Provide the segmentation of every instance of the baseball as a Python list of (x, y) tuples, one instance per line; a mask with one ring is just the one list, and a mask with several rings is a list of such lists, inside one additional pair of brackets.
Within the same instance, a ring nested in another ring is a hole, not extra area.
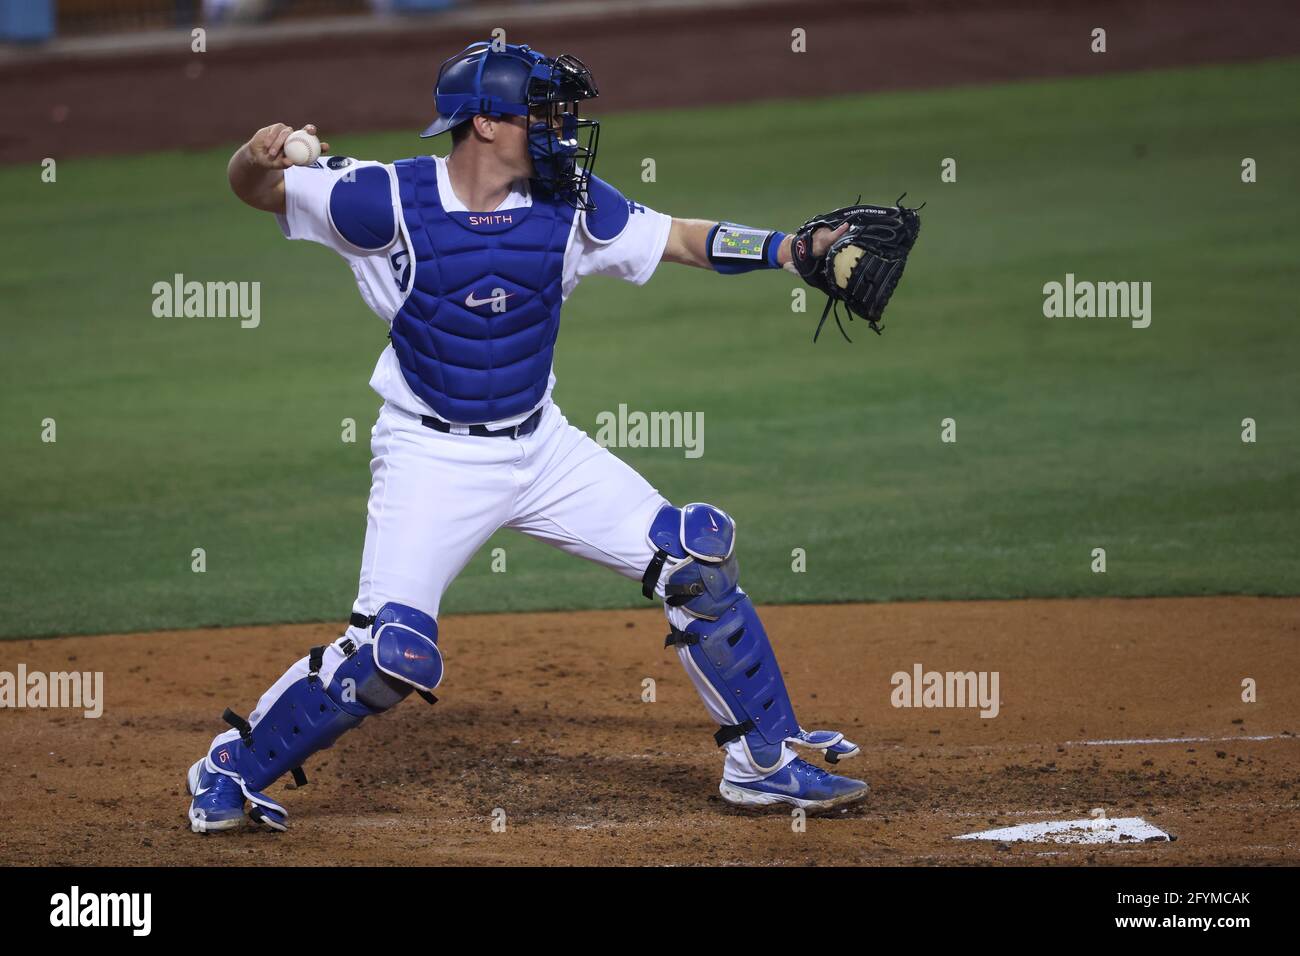
[(318, 160), (321, 153), (321, 146), (319, 138), (303, 129), (299, 129), (290, 134), (284, 144), (283, 151), (285, 155), (294, 165), (301, 166), (310, 164)]

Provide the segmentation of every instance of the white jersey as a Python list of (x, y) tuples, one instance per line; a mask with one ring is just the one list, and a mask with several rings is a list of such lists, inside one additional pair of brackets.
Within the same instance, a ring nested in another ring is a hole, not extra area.
[[(368, 252), (353, 245), (336, 232), (329, 215), (330, 192), (338, 180), (368, 165), (387, 169), (395, 214), (400, 219), (402, 212), (393, 164), (324, 157), (316, 164), (285, 169), (286, 214), (276, 217), (286, 238), (311, 240), (331, 248), (349, 262), (364, 303), (390, 327), (408, 292), (403, 292), (412, 262), (401, 231), (393, 243), (383, 249)], [(575, 214), (563, 261), (562, 296), (566, 301), (582, 277), (593, 275), (613, 276), (639, 285), (649, 281), (662, 257), (672, 221), (670, 217), (630, 201), (628, 223), (616, 238), (601, 243), (588, 233), (582, 212)], [(396, 353), (390, 343), (380, 355), (369, 384), (385, 401), (414, 415), (437, 417), (435, 411), (412, 392), (401, 371)], [(437, 165), (438, 191), (443, 208), (451, 212), (468, 211), (452, 189), (443, 157), (433, 157)], [(532, 205), (528, 180), (518, 180), (495, 212)], [(527, 419), (535, 408), (519, 415), (486, 424), (492, 428), (506, 428)], [(544, 397), (536, 408), (548, 403), (556, 380), (552, 369)]]

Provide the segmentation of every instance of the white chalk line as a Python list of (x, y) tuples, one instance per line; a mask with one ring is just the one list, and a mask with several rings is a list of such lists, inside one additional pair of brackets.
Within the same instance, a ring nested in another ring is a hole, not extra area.
[(1073, 746), (1131, 746), (1215, 742), (1230, 743), (1237, 742), (1300, 741), (1300, 736), (1287, 733), (1266, 735), (1204, 736), (1157, 738), (1121, 738), (1057, 742), (1053, 741), (995, 742), (975, 744), (949, 744), (935, 743), (905, 744), (895, 741), (876, 743), (866, 743), (858, 742), (863, 752), (893, 751), (898, 752), (920, 752), (937, 756), (966, 751), (979, 751), (988, 752), (1030, 750)]
[[(928, 744), (904, 744), (896, 741), (859, 743), (862, 752), (920, 752), (935, 756), (971, 751), (980, 752), (1035, 750), (1064, 747), (1139, 746), (1213, 742), (1217, 743), (1285, 741), (1300, 741), (1300, 736), (1287, 733), (1265, 735), (1201, 736), (1159, 738), (1122, 738), (1055, 742), (1051, 741), (999, 742), (954, 745)], [(618, 760), (643, 760), (688, 759), (698, 755), (693, 752), (658, 751), (654, 753), (634, 752), (619, 752), (593, 757), (593, 759)], [(794, 748), (804, 759), (819, 762), (818, 754), (808, 749)], [(851, 759), (838, 765), (834, 772), (851, 774), (854, 763)], [(542, 759), (550, 758), (559, 761), (569, 759), (561, 755), (542, 755)]]
[(1300, 739), (1288, 734), (1276, 734), (1272, 735), (1247, 735), (1212, 737), (1199, 736), (1195, 737), (1113, 739), (1074, 741), (1066, 741), (1062, 746), (1111, 746), (1219, 742), (1254, 741), (1264, 741), (1284, 739)]

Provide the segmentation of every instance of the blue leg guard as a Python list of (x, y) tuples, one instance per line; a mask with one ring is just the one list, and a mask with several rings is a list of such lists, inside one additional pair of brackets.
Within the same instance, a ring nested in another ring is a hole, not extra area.
[(289, 771), (300, 787), (307, 782), (300, 765), (311, 755), (331, 746), (342, 734), (360, 724), (366, 717), (388, 710), (415, 690), (432, 703), (432, 690), (440, 683), (444, 667), (436, 644), (437, 630), (435, 619), (415, 609), (390, 602), (371, 619), (371, 639), (358, 645), (346, 638), (334, 646), (346, 658), (335, 667), (327, 682), (320, 678), (326, 647), (313, 648), (308, 658), (308, 675), (288, 684), (252, 725), (228, 709), (223, 717), (239, 732), (238, 738), (215, 741), (207, 759), (207, 769), (234, 778), (253, 807), (249, 815), (274, 829), (284, 829), (285, 810), (260, 791)]
[(741, 738), (757, 768), (776, 767), (786, 742), (823, 751), (829, 763), (858, 754), (858, 747), (836, 731), (805, 731), (799, 726), (768, 636), (749, 597), (738, 586), (738, 565), (735, 555), (735, 522), (727, 513), (709, 504), (694, 503), (681, 508), (663, 507), (652, 523), (648, 538), (656, 552), (643, 578), (643, 594), (652, 598), (666, 564), (671, 567), (664, 585), (664, 603), (670, 608), (679, 608), (694, 619), (683, 629), (673, 626), (665, 645), (686, 648), (690, 666), (714, 691), (723, 711), (730, 714), (731, 723), (723, 725), (714, 737), (720, 747)]
[(721, 727), (714, 737), (719, 747), (742, 736), (756, 766), (775, 767), (781, 759), (785, 740), (799, 733), (800, 729), (769, 639), (748, 596), (737, 588), (733, 593), (735, 602), (716, 620), (697, 620), (689, 624), (685, 631), (674, 628), (666, 643), (687, 647), (692, 664), (726, 702), (735, 722)]

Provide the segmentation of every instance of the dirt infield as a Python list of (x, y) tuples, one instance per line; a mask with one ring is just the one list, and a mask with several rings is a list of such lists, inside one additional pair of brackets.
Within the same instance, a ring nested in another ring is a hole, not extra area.
[[(1286, 0), (1239, 0), (1230, 10), (1213, 0), (1173, 0), (1031, 3), (1020, 0), (843, 0), (837, 3), (799, 6), (759, 2), (746, 8), (608, 11), (595, 18), (545, 17), (545, 10), (523, 8), (458, 11), (454, 20), (411, 21), (396, 29), (357, 24), (356, 32), (262, 43), (228, 43), (214, 30), (205, 53), (190, 53), (188, 32), (178, 31), (170, 52), (76, 58), (18, 54), (0, 60), (0, 162), (209, 146), (241, 141), (269, 122), (317, 123), (327, 134), (422, 127), (428, 118), (437, 63), (496, 26), (542, 50), (579, 53), (593, 68), (602, 92), (597, 112), (917, 88), (1300, 55), (1300, 19)], [(1091, 52), (1091, 30), (1107, 29), (1107, 52)], [(807, 54), (791, 52), (791, 30), (806, 30)]]
[[(860, 808), (808, 820), (806, 832), (795, 832), (786, 813), (742, 814), (723, 804), (716, 791), (721, 761), (709, 738), (713, 729), (674, 656), (662, 649), (663, 615), (655, 610), (449, 617), (442, 624), (448, 674), (432, 709), (415, 697), (358, 729), (306, 765), (312, 784), (296, 792), (273, 786), (292, 812), (289, 834), (192, 835), (185, 820), (184, 771), (208, 743), (227, 704), (243, 712), (292, 659), (337, 633), (326, 624), (0, 643), (0, 671), (104, 671), (106, 704), (99, 720), (66, 711), (0, 709), (0, 864), (641, 864), (1297, 864), (1300, 860), (1300, 599), (1201, 598), (774, 607), (764, 610), (799, 713), (807, 725), (844, 728), (864, 749), (852, 766), (875, 790)], [(1138, 815), (1178, 838), (1171, 843), (1079, 847), (953, 841), (957, 834), (1026, 822), (1086, 817), (1097, 806), (1113, 817)], [(972, 710), (893, 708), (890, 677), (919, 663), (927, 670), (999, 671), (1000, 714), (983, 720)], [(1258, 702), (1243, 703), (1241, 681), (1258, 681)], [(656, 681), (656, 701), (641, 701), (645, 678)], [(506, 832), (492, 832), (494, 809), (505, 810)]]

